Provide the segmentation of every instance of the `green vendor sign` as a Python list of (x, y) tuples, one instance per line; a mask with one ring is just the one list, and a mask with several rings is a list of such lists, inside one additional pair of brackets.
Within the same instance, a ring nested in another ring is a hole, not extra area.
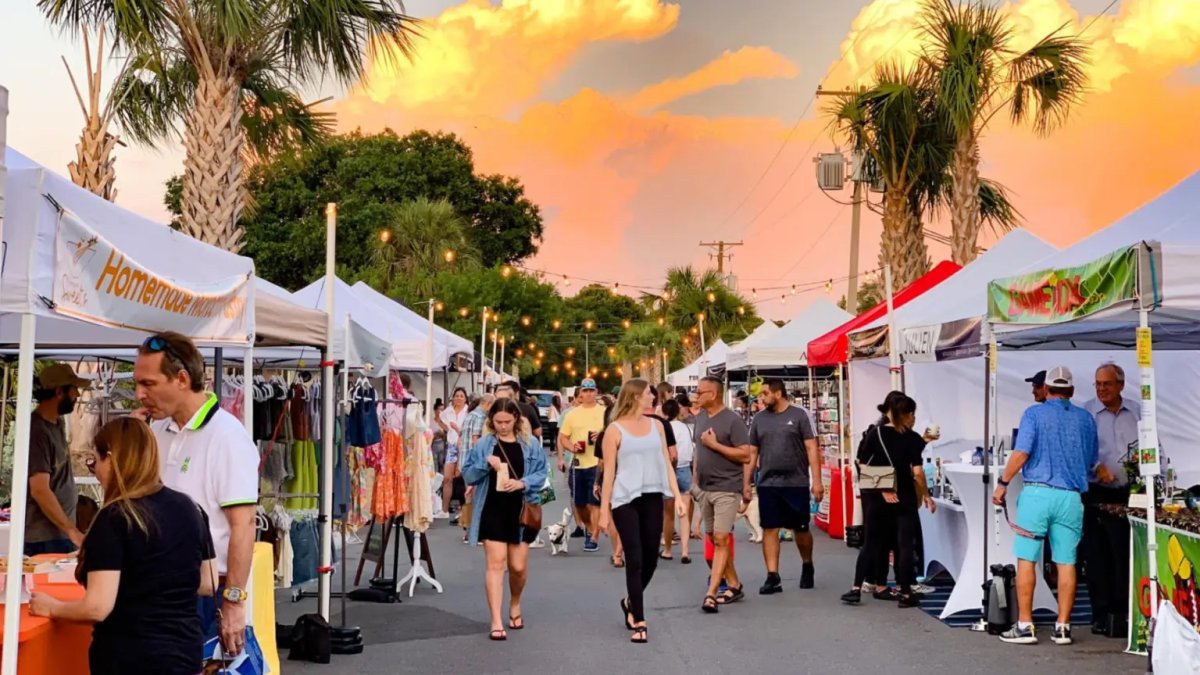
[(1133, 247), (1125, 247), (1083, 266), (1046, 270), (994, 280), (988, 285), (989, 319), (995, 323), (1052, 324), (1081, 318), (1112, 306), (1120, 302), (1135, 299), (1137, 290), (1137, 250)]
[[(1200, 561), (1200, 536), (1160, 524), (1156, 529), (1159, 599), (1169, 601), (1185, 620), (1200, 631)], [(1130, 517), (1132, 549), (1131, 594), (1128, 652), (1145, 653), (1151, 602), (1146, 520)]]

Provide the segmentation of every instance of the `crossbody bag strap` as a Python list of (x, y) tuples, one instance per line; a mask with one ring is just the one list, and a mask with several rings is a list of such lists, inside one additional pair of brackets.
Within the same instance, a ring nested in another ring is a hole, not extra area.
[[(501, 452), (509, 466), (512, 467), (513, 465), (510, 458), (508, 456), (500, 439), (496, 436), (496, 443)], [(523, 480), (523, 476), (518, 476), (515, 480)]]
[[(878, 439), (887, 459), (890, 466), (894, 469), (896, 468), (890, 457), (890, 453), (889, 453), (883, 440), (881, 430), (879, 426), (876, 426), (876, 430)], [(874, 456), (872, 454), (872, 459)]]

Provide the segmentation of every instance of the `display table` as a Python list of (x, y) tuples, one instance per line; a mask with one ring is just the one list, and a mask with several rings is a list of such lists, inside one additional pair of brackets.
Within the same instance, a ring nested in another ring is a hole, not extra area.
[(960, 504), (941, 498), (934, 498), (937, 508), (936, 513), (930, 513), (926, 508), (919, 509), (924, 545), (925, 577), (932, 577), (942, 570), (955, 579), (959, 578), (966, 552), (964, 543), (969, 539), (964, 508)]
[[(30, 615), (28, 604), (24, 604), (21, 611), (17, 672), (23, 675), (58, 675), (62, 674), (85, 675), (89, 672), (88, 653), (92, 638), (92, 625), (67, 621), (58, 621)], [(36, 574), (34, 578), (34, 590), (64, 601), (78, 601), (84, 596), (84, 588), (76, 583), (49, 583), (47, 574)], [(0, 634), (0, 649), (7, 644), (7, 636)], [(61, 556), (51, 555), (52, 560)]]
[[(958, 463), (945, 463), (941, 468), (960, 498), (967, 535), (965, 542), (945, 541), (944, 546), (956, 546), (964, 552), (959, 574), (955, 576), (955, 586), (939, 618), (943, 619), (961, 612), (981, 609), (983, 595), (982, 586), (991, 573), (985, 573), (985, 553), (987, 564), (1016, 564), (1013, 548), (1015, 535), (1005, 521), (1003, 511), (991, 504), (991, 488), (982, 482), (983, 466)], [(1057, 602), (1042, 574), (1037, 574), (1034, 598), (1034, 609), (1057, 611)], [(1019, 474), (1008, 487), (1007, 496), (1010, 512), (1015, 519), (1015, 508), (1023, 484)], [(926, 547), (930, 546), (930, 534), (925, 534)], [(992, 483), (996, 479), (993, 469)]]
[[(1193, 510), (1170, 515), (1159, 510), (1156, 531), (1159, 598), (1170, 602), (1184, 619), (1200, 632), (1200, 569), (1200, 519)], [(1129, 509), (1119, 506), (1106, 505), (1101, 507), (1117, 515), (1126, 513), (1131, 526), (1130, 539), (1131, 555), (1128, 653), (1145, 654), (1150, 610), (1149, 562), (1146, 512), (1142, 509)]]

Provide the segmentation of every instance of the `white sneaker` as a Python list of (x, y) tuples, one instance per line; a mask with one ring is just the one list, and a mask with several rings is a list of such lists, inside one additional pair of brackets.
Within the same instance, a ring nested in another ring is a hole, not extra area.
[(1071, 632), (1071, 627), (1068, 625), (1060, 625), (1056, 624), (1052, 637), (1053, 642), (1057, 645), (1069, 645), (1073, 643)]
[(434, 513), (432, 517), (435, 519), (449, 519), (450, 514), (444, 511), (439, 511)]
[(534, 542), (530, 544), (530, 549), (536, 549), (545, 548), (546, 544), (543, 539), (539, 536)]
[(912, 587), (913, 593), (924, 595), (933, 594), (937, 590), (930, 586), (923, 584), (917, 584)]
[(863, 583), (861, 587), (861, 592), (865, 594), (874, 593), (876, 589), (876, 585), (869, 583)]

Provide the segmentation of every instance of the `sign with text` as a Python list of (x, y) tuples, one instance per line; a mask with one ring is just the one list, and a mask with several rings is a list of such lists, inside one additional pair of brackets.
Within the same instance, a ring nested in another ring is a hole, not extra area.
[[(1158, 599), (1170, 602), (1185, 620), (1200, 632), (1200, 587), (1196, 578), (1200, 573), (1200, 536), (1159, 524), (1156, 528)], [(1145, 654), (1149, 626), (1151, 594), (1146, 520), (1130, 517), (1131, 530), (1130, 534), (1133, 550), (1132, 561), (1129, 633), (1127, 651)]]
[(1093, 314), (1123, 301), (1132, 301), (1137, 296), (1137, 251), (1132, 247), (1126, 247), (1082, 266), (1047, 270), (994, 280), (988, 286), (989, 320), (998, 323), (1034, 324), (1049, 324), (1065, 322)]
[(172, 330), (201, 341), (245, 344), (250, 339), (246, 316), (250, 287), (248, 274), (200, 284), (184, 281), (156, 273), (115, 247), (75, 215), (64, 211), (59, 221), (56, 239), (53, 303), (54, 311), (65, 316), (103, 325), (153, 332)]

